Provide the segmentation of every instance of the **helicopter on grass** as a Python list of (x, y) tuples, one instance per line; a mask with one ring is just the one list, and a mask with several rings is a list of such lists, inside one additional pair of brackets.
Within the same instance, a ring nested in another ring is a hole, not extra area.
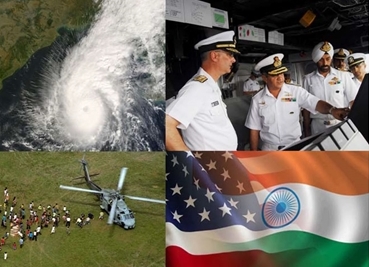
[(86, 189), (69, 186), (60, 185), (60, 189), (75, 190), (73, 191), (87, 192), (96, 194), (99, 198), (101, 203), (100, 206), (101, 209), (106, 211), (109, 215), (107, 224), (117, 224), (121, 226), (125, 229), (131, 229), (135, 228), (135, 218), (132, 210), (126, 205), (125, 198), (156, 203), (165, 204), (165, 201), (161, 200), (154, 199), (134, 196), (123, 195), (119, 192), (122, 190), (125, 178), (128, 168), (125, 167), (121, 169), (121, 171), (116, 190), (112, 189), (104, 189), (100, 187), (95, 183), (91, 180), (91, 176), (99, 175), (97, 174), (93, 174), (90, 176), (87, 165), (88, 165), (87, 161), (83, 157), (80, 161), (85, 175), (74, 179), (84, 178), (87, 184), (90, 189)]

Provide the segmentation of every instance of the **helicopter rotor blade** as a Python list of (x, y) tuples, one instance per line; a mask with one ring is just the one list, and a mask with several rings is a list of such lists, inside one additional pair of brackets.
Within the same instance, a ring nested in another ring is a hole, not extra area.
[(93, 190), (80, 188), (68, 186), (60, 185), (59, 187), (62, 189), (72, 190), (74, 191), (78, 191), (92, 193), (102, 194), (102, 192), (100, 191)]
[(108, 222), (106, 222), (110, 225), (114, 223), (113, 222), (116, 210), (117, 204), (118, 199), (116, 197), (113, 201), (111, 209), (109, 215)]
[(165, 204), (165, 201), (164, 200), (160, 200), (148, 198), (139, 197), (124, 195), (126, 197), (130, 199), (144, 201), (148, 202), (152, 202), (156, 203)]
[(117, 190), (119, 193), (122, 188), (124, 183), (125, 178), (128, 168), (125, 167), (121, 169), (120, 177), (118, 183)]

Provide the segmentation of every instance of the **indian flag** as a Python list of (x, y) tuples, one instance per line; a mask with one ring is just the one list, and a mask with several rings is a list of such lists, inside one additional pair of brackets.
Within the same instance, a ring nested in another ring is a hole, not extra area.
[(282, 152), (168, 152), (166, 166), (167, 170), (166, 185), (166, 253), (167, 267), (246, 267), (250, 266), (273, 267), (364, 267), (369, 265), (369, 152)]

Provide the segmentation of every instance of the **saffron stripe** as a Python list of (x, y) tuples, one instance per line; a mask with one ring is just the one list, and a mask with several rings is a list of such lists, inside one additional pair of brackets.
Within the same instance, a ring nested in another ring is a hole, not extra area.
[(253, 186), (254, 190), (259, 190), (284, 183), (303, 183), (335, 193), (346, 195), (351, 195), (364, 194), (369, 192), (369, 152), (321, 152), (317, 153), (311, 152), (291, 152), (286, 151), (282, 152), (274, 152), (257, 154), (253, 154), (242, 152), (234, 152), (234, 156), (237, 156), (248, 172), (250, 181), (253, 181)]

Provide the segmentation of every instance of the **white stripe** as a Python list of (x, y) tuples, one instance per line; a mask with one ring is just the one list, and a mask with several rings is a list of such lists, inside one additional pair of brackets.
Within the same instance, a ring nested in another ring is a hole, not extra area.
[[(286, 231), (282, 229), (274, 230), (268, 230), (256, 232), (251, 231), (242, 226), (238, 225), (210, 231), (190, 232), (183, 232), (170, 223), (166, 223), (166, 247), (171, 246), (178, 246), (185, 250), (189, 253), (195, 255), (202, 255), (243, 250), (250, 250), (254, 249), (266, 251), (265, 246), (264, 248), (262, 243), (257, 244), (253, 248), (246, 240), (250, 241), (253, 240), (276, 233)], [(244, 237), (245, 240), (237, 242), (241, 236)], [(286, 249), (284, 248), (278, 247), (279, 252)], [(291, 229), (294, 227), (288, 227)], [(299, 230), (298, 228), (293, 230)], [(272, 251), (267, 251), (268, 252), (274, 252)]]
[[(368, 226), (369, 216), (369, 194), (354, 196), (348, 196), (340, 195), (319, 189), (315, 187), (303, 184), (284, 184), (279, 186), (269, 188), (269, 190), (263, 190), (256, 193), (259, 202), (262, 203), (270, 192), (276, 188), (281, 187), (286, 187), (294, 191), (297, 195), (300, 201), (301, 207), (300, 214), (292, 224), (282, 228), (259, 231), (252, 231), (242, 226), (233, 226), (215, 230), (194, 232), (186, 233), (179, 230), (170, 223), (166, 223), (167, 234), (166, 237), (166, 246), (174, 245), (179, 246), (193, 254), (203, 254), (220, 252), (224, 252), (224, 244), (235, 245), (249, 242), (275, 233), (294, 230), (298, 230), (317, 235), (336, 241), (344, 243), (355, 243), (369, 240), (369, 230)], [(238, 200), (242, 201), (242, 197), (236, 198), (232, 196), (235, 201)]]
[(263, 203), (268, 194), (275, 189), (279, 187), (286, 187), (294, 191), (297, 195), (300, 201), (301, 210), (299, 215), (293, 223), (296, 226), (303, 231), (315, 234), (333, 240), (346, 243), (354, 243), (369, 240), (369, 229), (368, 225), (369, 219), (369, 194), (357, 195), (353, 196), (341, 195), (320, 189), (310, 185), (294, 183), (295, 184), (283, 184), (279, 186), (270, 187), (269, 190), (262, 190), (256, 193), (259, 203)]

